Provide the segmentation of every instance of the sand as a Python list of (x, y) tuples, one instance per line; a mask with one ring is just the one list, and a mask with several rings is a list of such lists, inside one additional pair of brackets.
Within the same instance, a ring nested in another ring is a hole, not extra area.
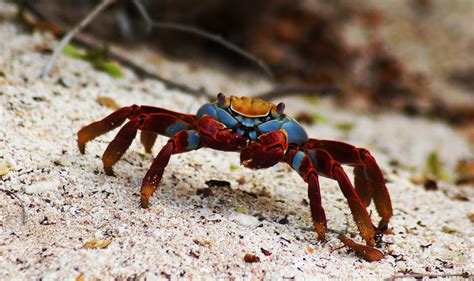
[[(116, 132), (109, 133), (88, 144), (85, 156), (79, 153), (76, 143), (76, 133), (83, 126), (108, 114), (113, 110), (97, 103), (97, 97), (110, 97), (120, 105), (145, 104), (192, 113), (206, 100), (165, 88), (160, 82), (139, 79), (126, 68), (124, 78), (112, 78), (108, 74), (96, 71), (88, 62), (62, 56), (47, 79), (39, 80), (39, 74), (49, 56), (41, 51), (46, 47), (54, 47), (57, 43), (50, 34), (28, 33), (10, 22), (12, 7), (1, 2), (0, 41), (0, 153), (1, 188), (16, 194), (26, 207), (26, 222), (22, 222), (22, 209), (16, 200), (5, 193), (0, 193), (0, 279), (35, 279), (58, 280), (80, 278), (109, 280), (114, 278), (181, 279), (227, 278), (248, 279), (280, 279), (387, 278), (405, 273), (442, 274), (474, 273), (474, 226), (468, 215), (474, 214), (474, 188), (470, 186), (458, 187), (447, 181), (440, 181), (438, 190), (427, 190), (420, 184), (414, 184), (411, 178), (423, 172), (427, 155), (437, 150), (446, 170), (450, 175), (459, 159), (474, 155), (467, 141), (443, 123), (419, 119), (412, 119), (392, 113), (371, 115), (339, 109), (324, 100), (310, 102), (296, 98), (284, 99), (290, 114), (311, 111), (329, 117), (330, 121), (305, 126), (310, 136), (344, 141), (371, 149), (386, 176), (394, 207), (394, 215), (390, 225), (394, 234), (384, 236), (380, 246), (387, 256), (379, 262), (368, 263), (343, 246), (334, 233), (329, 233), (327, 243), (317, 242), (306, 201), (306, 186), (296, 173), (283, 164), (266, 170), (252, 171), (240, 166), (238, 154), (205, 149), (172, 157), (149, 209), (139, 208), (139, 190), (142, 179), (154, 156), (167, 139), (160, 136), (151, 156), (145, 153), (137, 138), (115, 168), (116, 177), (106, 176), (102, 169), (101, 154)], [(168, 69), (168, 73), (191, 84), (216, 85), (215, 92), (231, 90), (237, 95), (265, 87), (265, 83), (245, 76), (238, 78), (202, 68), (196, 73), (182, 64)], [(330, 228), (342, 232), (356, 232), (348, 207), (335, 182), (321, 178), (323, 201)], [(209, 180), (228, 181), (230, 186), (207, 186)], [(245, 263), (245, 254), (258, 255), (259, 263)], [(351, 123), (354, 127), (348, 132), (336, 127), (341, 122)], [(392, 165), (394, 159), (401, 165)]]

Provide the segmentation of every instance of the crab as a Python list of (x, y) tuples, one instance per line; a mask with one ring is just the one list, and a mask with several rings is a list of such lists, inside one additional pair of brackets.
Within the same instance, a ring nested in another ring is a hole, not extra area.
[[(112, 167), (121, 158), (136, 136), (137, 131), (141, 130), (141, 140), (146, 152), (150, 154), (158, 134), (170, 138), (153, 161), (143, 180), (141, 188), (141, 207), (148, 208), (150, 198), (159, 184), (171, 155), (206, 148), (227, 151), (240, 152), (240, 160), (243, 166), (253, 169), (269, 168), (281, 162), (285, 162), (298, 173), (307, 184), (310, 209), (315, 230), (320, 240), (326, 240), (327, 222), (321, 199), (321, 194), (318, 176), (323, 176), (337, 181), (342, 192), (345, 197), (359, 231), (367, 246), (374, 247), (376, 231), (386, 229), (392, 214), (392, 205), (383, 174), (375, 160), (368, 150), (338, 141), (309, 138), (307, 133), (299, 123), (284, 112), (285, 107), (284, 103), (274, 104), (258, 98), (229, 96), (219, 93), (216, 101), (202, 105), (195, 115), (181, 113), (157, 107), (133, 105), (121, 108), (99, 121), (94, 122), (82, 128), (78, 133), (78, 144), (81, 154), (85, 153), (86, 143), (101, 135), (119, 127), (128, 120), (105, 150), (102, 159), (104, 169), (107, 175), (114, 175)], [(372, 200), (381, 219), (377, 228), (373, 225), (367, 209)], [(354, 187), (341, 165), (348, 165), (354, 167)]]

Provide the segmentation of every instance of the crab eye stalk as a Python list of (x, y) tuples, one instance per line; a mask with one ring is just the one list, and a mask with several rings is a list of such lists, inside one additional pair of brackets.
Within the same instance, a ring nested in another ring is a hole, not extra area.
[(217, 96), (217, 102), (218, 106), (222, 107), (225, 103), (225, 95), (223, 93), (219, 93)]
[(282, 102), (280, 102), (276, 107), (276, 112), (279, 114), (283, 114), (285, 108), (285, 104)]

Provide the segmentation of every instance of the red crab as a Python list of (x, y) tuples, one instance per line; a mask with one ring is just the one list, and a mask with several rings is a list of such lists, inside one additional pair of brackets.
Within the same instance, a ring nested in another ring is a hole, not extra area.
[[(325, 212), (321, 204), (321, 196), (318, 175), (336, 180), (347, 201), (361, 235), (368, 246), (374, 246), (375, 229), (366, 208), (372, 199), (381, 218), (378, 229), (386, 228), (392, 213), (391, 201), (383, 175), (374, 158), (366, 149), (360, 148), (341, 142), (308, 138), (307, 133), (295, 120), (284, 113), (284, 103), (276, 105), (260, 99), (232, 96), (228, 98), (219, 93), (216, 102), (204, 104), (195, 115), (180, 113), (157, 107), (133, 105), (119, 109), (103, 119), (82, 128), (78, 133), (78, 143), (80, 151), (84, 154), (86, 143), (94, 138), (118, 127), (128, 120), (104, 152), (102, 159), (106, 174), (113, 175), (112, 167), (121, 157), (130, 145), (140, 129), (141, 141), (146, 151), (150, 152), (158, 134), (170, 138), (154, 160), (143, 180), (141, 188), (141, 206), (146, 209), (149, 205), (149, 198), (154, 192), (172, 155), (205, 147), (219, 150), (240, 152), (241, 163), (246, 167), (254, 169), (271, 167), (280, 162), (287, 162), (308, 184), (308, 194), (314, 226), (320, 240), (324, 240), (327, 228)], [(355, 177), (355, 189), (344, 171), (342, 164), (353, 166)]]

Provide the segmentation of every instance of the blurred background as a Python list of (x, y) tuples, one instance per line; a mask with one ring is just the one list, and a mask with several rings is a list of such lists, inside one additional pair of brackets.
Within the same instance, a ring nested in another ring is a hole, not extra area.
[[(336, 100), (344, 105), (364, 107), (373, 110), (394, 110), (413, 115), (424, 115), (445, 120), (474, 137), (474, 1), (458, 1), (413, 0), (407, 1), (361, 1), (269, 0), (253, 1), (203, 0), (198, 2), (186, 0), (140, 0), (140, 4), (156, 22), (185, 24), (219, 35), (262, 60), (274, 74), (274, 82), (280, 85), (304, 85), (321, 86), (336, 85), (343, 89)], [(148, 29), (147, 24), (134, 2), (122, 0), (108, 8), (89, 25), (86, 30), (101, 39), (133, 47), (138, 45), (162, 52), (177, 59), (205, 64), (213, 60), (231, 66), (232, 70), (259, 71), (255, 65), (221, 45), (196, 35), (162, 28)], [(63, 25), (70, 26), (78, 22), (99, 1), (87, 0), (37, 0), (30, 3), (51, 21)], [(263, 80), (269, 77), (260, 71)]]

